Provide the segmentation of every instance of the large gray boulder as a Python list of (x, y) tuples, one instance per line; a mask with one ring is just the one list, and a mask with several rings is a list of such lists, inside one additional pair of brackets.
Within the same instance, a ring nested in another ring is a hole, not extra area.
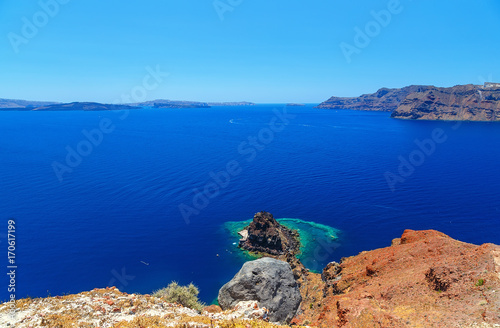
[(245, 263), (241, 269), (234, 277), (234, 278), (222, 287), (219, 292), (218, 299), (219, 304), (223, 310), (229, 309), (235, 306), (239, 301), (257, 301), (260, 307), (266, 307), (269, 311), (269, 320), (272, 322), (288, 322), (294, 317), (301, 302), (301, 297), (297, 283), (295, 279), (290, 265), (286, 262), (267, 257)]

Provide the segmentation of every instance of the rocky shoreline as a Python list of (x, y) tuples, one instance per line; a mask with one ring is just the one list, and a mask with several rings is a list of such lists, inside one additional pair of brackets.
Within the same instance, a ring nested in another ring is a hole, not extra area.
[(239, 242), (239, 247), (248, 251), (265, 255), (272, 255), (277, 256), (290, 254), (295, 255), (299, 254), (300, 250), (300, 244), (299, 233), (295, 230), (290, 229), (278, 223), (271, 213), (263, 211), (255, 214), (253, 219), (249, 226), (238, 233), (242, 236)]
[(30, 327), (41, 326), (64, 327), (165, 327), (227, 328), (311, 326), (328, 328), (381, 327), (500, 327), (500, 246), (492, 244), (476, 245), (461, 242), (435, 230), (419, 231), (407, 230), (388, 247), (365, 252), (327, 265), (320, 274), (307, 270), (297, 258), (293, 247), (287, 247), (289, 240), (279, 233), (284, 232), (269, 212), (258, 212), (248, 228), (248, 235), (243, 245), (254, 235), (260, 243), (251, 247), (258, 247), (263, 258), (245, 263), (239, 273), (219, 290), (219, 302), (222, 308), (212, 305), (200, 312), (174, 304), (170, 304), (154, 296), (122, 293), (115, 288), (100, 289), (73, 295), (17, 300), (15, 316), (11, 315), (9, 303), (0, 304), (0, 327)]

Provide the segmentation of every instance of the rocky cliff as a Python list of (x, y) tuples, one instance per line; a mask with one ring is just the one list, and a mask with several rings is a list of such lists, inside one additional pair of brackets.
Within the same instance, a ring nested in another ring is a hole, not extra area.
[(484, 86), (474, 85), (459, 85), (447, 88), (414, 85), (398, 89), (391, 89), (383, 88), (372, 94), (367, 94), (356, 97), (333, 97), (316, 107), (326, 109), (344, 109), (392, 112), (391, 117), (401, 119), (426, 120), (482, 121), (500, 121), (500, 84), (486, 82)]
[(423, 92), (433, 87), (430, 86), (425, 86), (413, 85), (402, 88), (393, 89), (383, 88), (372, 94), (365, 94), (358, 97), (332, 97), (315, 108), (328, 109), (346, 109), (357, 110), (380, 111), (393, 112), (399, 105), (409, 94)]
[(444, 88), (432, 87), (426, 90), (409, 94), (399, 105), (396, 110), (392, 113), (391, 117), (402, 119), (427, 120), (482, 121), (500, 121), (500, 87), (484, 87), (473, 85), (461, 85), (450, 88)]
[(298, 232), (287, 228), (276, 221), (271, 213), (263, 212), (256, 213), (251, 224), (239, 233), (242, 237), (239, 243), (240, 247), (249, 251), (260, 253), (267, 255), (274, 255), (276, 256), (290, 254), (294, 255), (299, 253), (300, 249), (299, 235)]
[(440, 327), (444, 328), (457, 327), (500, 327), (500, 246), (489, 244), (478, 246), (457, 241), (442, 233), (435, 231), (418, 231), (406, 230), (400, 238), (394, 240), (391, 247), (361, 253), (356, 256), (343, 259), (340, 263), (331, 263), (324, 270), (322, 275), (309, 273), (303, 288), (302, 314), (294, 319), (295, 323), (312, 324), (321, 327)]

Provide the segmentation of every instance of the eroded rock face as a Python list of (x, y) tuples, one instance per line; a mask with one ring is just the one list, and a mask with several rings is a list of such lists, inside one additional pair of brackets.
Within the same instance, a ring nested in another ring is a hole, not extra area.
[(500, 88), (489, 88), (473, 85), (460, 85), (449, 88), (443, 88), (433, 87), (421, 92), (415, 92), (408, 95), (400, 104), (396, 110), (392, 113), (391, 117), (402, 119), (425, 120), (482, 121), (500, 121)]
[(288, 263), (278, 260), (270, 258), (264, 258), (245, 263), (239, 272), (235, 275), (233, 279), (226, 284), (219, 290), (218, 301), (223, 310), (230, 309), (237, 305), (240, 301), (257, 301), (260, 307), (264, 307), (269, 310), (269, 320), (273, 322), (289, 322), (295, 315), (301, 301), (301, 297), (298, 286), (293, 274), (291, 267)]
[(332, 97), (315, 108), (326, 109), (344, 109), (392, 112), (391, 117), (401, 119), (424, 120), (480, 121), (500, 121), (500, 84), (487, 83), (483, 86), (477, 85), (459, 85), (449, 88), (430, 86), (414, 85), (396, 89), (383, 88), (372, 94), (365, 94), (358, 97)]
[(429, 86), (413, 85), (402, 88), (393, 88), (395, 89), (383, 88), (379, 89), (376, 93), (370, 94), (365, 94), (358, 97), (332, 97), (315, 108), (330, 109), (345, 109), (358, 110), (381, 111), (393, 112), (409, 94), (416, 92), (423, 92), (433, 87)]
[(239, 246), (244, 249), (254, 252), (258, 252), (273, 255), (297, 254), (300, 249), (300, 244), (298, 240), (298, 233), (281, 225), (274, 219), (273, 215), (267, 212), (260, 212), (255, 214), (254, 219), (246, 229), (239, 234), (243, 237), (240, 241)]

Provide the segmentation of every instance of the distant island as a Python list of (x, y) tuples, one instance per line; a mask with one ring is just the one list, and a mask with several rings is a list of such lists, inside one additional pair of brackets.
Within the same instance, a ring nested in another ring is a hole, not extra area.
[(51, 103), (43, 105), (37, 104), (35, 106), (36, 102), (28, 102), (22, 107), (14, 107), (0, 108), (1, 110), (28, 111), (100, 111), (117, 110), (121, 110), (138, 109), (139, 107), (125, 105), (105, 104), (90, 102), (84, 102), (62, 103)]
[(345, 109), (392, 112), (391, 117), (401, 119), (424, 120), (485, 121), (500, 121), (500, 84), (488, 82), (483, 85), (459, 85), (448, 88), (443, 88), (431, 86), (414, 85), (398, 89), (383, 88), (372, 94), (365, 94), (358, 97), (332, 97), (314, 108), (331, 109)]
[(161, 100), (156, 100), (149, 102), (141, 103), (137, 104), (138, 106), (143, 107), (166, 108), (178, 108), (176, 109), (185, 108), (210, 108), (211, 106), (207, 103), (200, 102), (184, 101), (177, 101), (163, 100), (159, 99)]
[(253, 106), (256, 104), (249, 102), (206, 102), (186, 101), (182, 101), (162, 99), (158, 99), (156, 100), (137, 103), (130, 103), (125, 105), (144, 107), (165, 108), (209, 108), (213, 106)]
[[(423, 85), (413, 85), (402, 88), (382, 88), (372, 94), (364, 94), (358, 97), (332, 97), (315, 107), (321, 109), (343, 109), (390, 112), (392, 118), (414, 120), (484, 121), (500, 121), (500, 83), (487, 82), (483, 85), (459, 85), (447, 88)], [(205, 102), (158, 99), (144, 102), (121, 104), (104, 104), (93, 102), (81, 102), (61, 103), (42, 101), (31, 101), (0, 98), (0, 110), (7, 111), (69, 111), (74, 110), (95, 111), (138, 109), (148, 107), (163, 109), (211, 108), (213, 106), (253, 106), (256, 104), (249, 102)], [(306, 106), (303, 104), (289, 103), (285, 106)]]
[(305, 106), (305, 104), (295, 103), (290, 103), (286, 104), (286, 106), (293, 107), (298, 107)]
[(213, 106), (254, 106), (257, 104), (250, 102), (209, 102), (208, 105)]
[(0, 110), (7, 111), (69, 111), (73, 110), (77, 111), (81, 110), (86, 111), (126, 110), (133, 109), (139, 109), (144, 107), (163, 108), (175, 108), (179, 109), (186, 108), (209, 108), (213, 106), (253, 106), (256, 104), (249, 102), (216, 102), (210, 103), (206, 102), (184, 101), (177, 101), (161, 99), (137, 103), (117, 104), (105, 104), (93, 102), (80, 102), (62, 103), (43, 101), (33, 101), (10, 99), (0, 99)]
[(3, 109), (11, 109), (13, 110), (30, 108), (30, 109), (34, 108), (48, 105), (57, 104), (56, 102), (40, 101), (30, 101), (24, 100), (8, 99), (4, 99), (0, 98), (0, 108)]

